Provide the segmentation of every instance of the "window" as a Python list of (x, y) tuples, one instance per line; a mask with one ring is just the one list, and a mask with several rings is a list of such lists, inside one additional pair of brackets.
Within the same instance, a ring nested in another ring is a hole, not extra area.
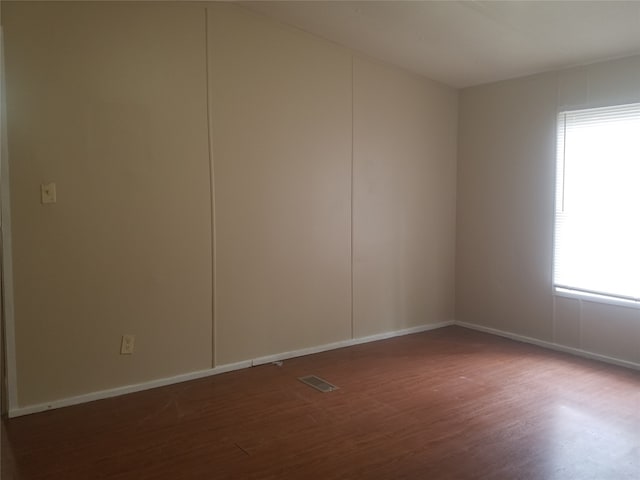
[(556, 292), (573, 293), (630, 302), (640, 302), (640, 103), (619, 106), (569, 111), (559, 113), (556, 194), (554, 272), (554, 284)]

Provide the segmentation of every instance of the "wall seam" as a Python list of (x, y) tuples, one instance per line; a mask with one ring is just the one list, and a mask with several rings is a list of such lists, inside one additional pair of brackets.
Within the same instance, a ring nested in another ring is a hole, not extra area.
[(355, 142), (354, 133), (354, 103), (354, 90), (355, 64), (354, 55), (351, 53), (351, 170), (350, 179), (351, 183), (350, 188), (350, 246), (350, 282), (351, 304), (351, 339), (355, 338), (354, 297), (354, 146)]
[(578, 299), (579, 305), (579, 319), (578, 326), (579, 330), (578, 335), (579, 347), (580, 349), (584, 349), (583, 335), (583, 303), (582, 299)]
[(205, 49), (206, 107), (208, 155), (210, 187), (210, 198), (211, 256), (211, 366), (214, 368), (217, 364), (215, 343), (217, 337), (216, 330), (216, 304), (216, 242), (215, 187), (213, 158), (212, 137), (212, 133), (210, 83), (209, 39), (209, 19), (208, 8), (204, 8)]

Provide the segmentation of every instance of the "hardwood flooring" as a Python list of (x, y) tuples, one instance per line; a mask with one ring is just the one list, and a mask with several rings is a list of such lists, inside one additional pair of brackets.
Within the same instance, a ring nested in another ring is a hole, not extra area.
[[(453, 479), (640, 480), (640, 372), (615, 367), (456, 327), (448, 328), (287, 360), (282, 366), (268, 365), (77, 406), (6, 420), (2, 454), (4, 479), (85, 479)], [(313, 373), (338, 386), (339, 390), (323, 394), (298, 381), (297, 377)]]

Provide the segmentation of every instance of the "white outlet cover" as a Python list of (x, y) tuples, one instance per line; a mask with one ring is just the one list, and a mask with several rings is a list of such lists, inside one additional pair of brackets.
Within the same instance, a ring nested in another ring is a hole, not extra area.
[(41, 184), (41, 204), (49, 204), (56, 203), (56, 184), (53, 182), (45, 184)]

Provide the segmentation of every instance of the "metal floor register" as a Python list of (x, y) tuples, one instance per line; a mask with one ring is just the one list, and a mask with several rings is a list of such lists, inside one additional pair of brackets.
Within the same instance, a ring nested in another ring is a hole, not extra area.
[(338, 389), (338, 387), (330, 383), (319, 377), (312, 375), (300, 377), (299, 376), (298, 380), (322, 392), (330, 392)]

